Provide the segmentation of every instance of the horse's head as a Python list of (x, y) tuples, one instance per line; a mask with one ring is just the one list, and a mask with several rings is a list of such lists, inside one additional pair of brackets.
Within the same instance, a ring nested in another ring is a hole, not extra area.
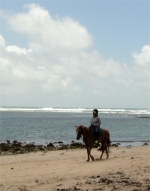
[(81, 124), (80, 126), (76, 126), (76, 139), (79, 140), (83, 134), (83, 128)]

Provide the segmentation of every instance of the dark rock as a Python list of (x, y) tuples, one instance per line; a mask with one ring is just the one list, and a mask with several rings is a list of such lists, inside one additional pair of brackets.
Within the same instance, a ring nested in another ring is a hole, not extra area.
[(26, 144), (25, 147), (30, 147), (28, 148), (32, 147), (36, 147), (34, 144), (30, 143), (28, 144)]
[(95, 178), (95, 176), (90, 177), (93, 178)]
[(129, 181), (125, 179), (120, 181), (123, 183), (128, 183), (129, 185)]
[(64, 142), (59, 141), (58, 144), (62, 144)]
[(18, 142), (15, 140), (14, 139), (13, 144), (16, 144)]
[(0, 145), (0, 149), (3, 151), (8, 151), (10, 147), (9, 145), (5, 143), (1, 143)]
[(37, 150), (39, 148), (43, 148), (43, 145), (36, 145)]
[[(36, 145), (35, 150), (36, 151), (44, 151), (44, 149), (43, 145)], [(48, 146), (47, 149), (49, 148)]]
[(84, 148), (86, 146), (82, 143), (79, 143), (75, 142), (70, 144), (70, 148)]
[(6, 146), (8, 144), (4, 143), (0, 143), (0, 146)]
[(49, 147), (53, 147), (55, 146), (51, 143), (50, 143), (46, 146)]
[(10, 144), (10, 141), (8, 140), (5, 141), (9, 144)]
[(71, 142), (70, 146), (80, 146), (82, 144), (80, 143), (74, 143), (76, 142), (72, 143)]
[(118, 147), (118, 144), (113, 144), (110, 146), (114, 147)]
[(107, 178), (101, 178), (100, 181), (102, 182), (106, 182), (107, 180)]

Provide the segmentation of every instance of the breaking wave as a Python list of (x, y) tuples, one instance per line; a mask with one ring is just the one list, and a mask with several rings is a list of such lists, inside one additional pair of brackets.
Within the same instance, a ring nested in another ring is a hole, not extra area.
[[(93, 109), (94, 108), (57, 108), (51, 107), (39, 108), (19, 107), (21, 108), (15, 107), (0, 107), (0, 111), (3, 112), (7, 111), (12, 112), (50, 112), (67, 113), (91, 113)], [(104, 114), (124, 114), (128, 115), (135, 114), (144, 114), (149, 115), (150, 113), (150, 109), (128, 109), (120, 108), (122, 109), (112, 108), (98, 108), (99, 112), (99, 113)]]

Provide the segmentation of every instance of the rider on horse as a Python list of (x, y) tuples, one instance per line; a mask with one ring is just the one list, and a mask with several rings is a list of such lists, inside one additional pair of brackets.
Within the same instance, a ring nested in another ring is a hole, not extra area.
[(94, 133), (94, 135), (96, 139), (96, 141), (98, 141), (100, 133), (100, 129), (101, 121), (98, 115), (98, 111), (99, 110), (95, 109), (93, 111), (93, 116), (90, 121), (91, 125), (90, 127), (91, 129)]

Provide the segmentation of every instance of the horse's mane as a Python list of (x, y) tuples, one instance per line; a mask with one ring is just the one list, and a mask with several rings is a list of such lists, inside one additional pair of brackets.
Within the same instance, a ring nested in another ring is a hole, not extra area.
[(89, 131), (89, 127), (88, 127), (81, 125), (83, 129)]

